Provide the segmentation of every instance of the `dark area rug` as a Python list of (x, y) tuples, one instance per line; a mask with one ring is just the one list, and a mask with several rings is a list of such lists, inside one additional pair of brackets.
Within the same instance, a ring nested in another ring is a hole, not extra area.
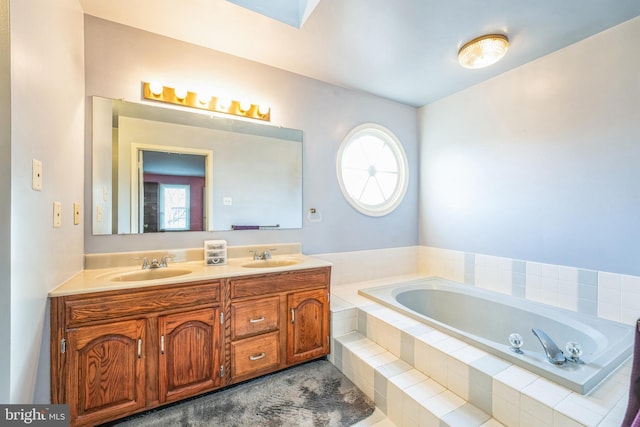
[(129, 427), (245, 427), (281, 427), (350, 426), (372, 414), (375, 408), (374, 403), (327, 360), (318, 360), (291, 368), (167, 407), (132, 416), (117, 422), (109, 423), (108, 426)]

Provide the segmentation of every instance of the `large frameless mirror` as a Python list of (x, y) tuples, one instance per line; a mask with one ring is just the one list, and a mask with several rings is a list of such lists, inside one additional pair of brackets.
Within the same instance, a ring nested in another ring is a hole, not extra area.
[(290, 229), (302, 227), (302, 131), (190, 112), (93, 96), (92, 111), (92, 229), (94, 235), (189, 231), (219, 231), (237, 229)]

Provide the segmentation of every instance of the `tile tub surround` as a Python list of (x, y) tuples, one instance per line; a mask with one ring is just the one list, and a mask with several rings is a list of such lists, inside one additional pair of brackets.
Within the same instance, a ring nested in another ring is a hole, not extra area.
[(523, 298), (534, 301), (634, 326), (640, 314), (640, 277), (585, 269), (484, 255), (430, 247), (420, 246), (418, 256), (419, 272), (428, 276), (436, 276), (462, 283)]
[(416, 279), (419, 275), (411, 274), (397, 277), (332, 287), (332, 323), (333, 349), (330, 360), (375, 401), (377, 406), (397, 426), (447, 425), (482, 426), (500, 425), (517, 426), (620, 426), (626, 408), (631, 359), (587, 395), (580, 395), (420, 323), (399, 313), (377, 304), (357, 294), (358, 289)]
[(542, 303), (627, 324), (633, 326), (640, 315), (640, 277), (529, 261), (422, 246), (405, 247), (312, 255), (332, 263), (332, 286), (338, 286), (372, 280), (377, 278), (419, 273), (428, 276), (436, 276), (462, 283), (531, 300)]

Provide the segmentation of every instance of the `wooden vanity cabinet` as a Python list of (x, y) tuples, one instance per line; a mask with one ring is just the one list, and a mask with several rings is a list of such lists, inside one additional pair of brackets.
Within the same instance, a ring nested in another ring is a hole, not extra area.
[(70, 295), (51, 298), (51, 402), (70, 404), (70, 427), (76, 427), (96, 425), (262, 375), (329, 354), (329, 299), (330, 267), (314, 268), (234, 277), (217, 280)]
[(232, 383), (242, 381), (296, 364), (324, 356), (330, 353), (329, 321), (330, 317), (329, 300), (330, 266), (312, 269), (242, 277), (229, 279), (231, 315), (231, 361)]
[(51, 403), (66, 403), (70, 405), (70, 426), (89, 426), (102, 423), (221, 386), (220, 367), (222, 363), (223, 329), (220, 324), (221, 282), (210, 283), (192, 283), (184, 285), (169, 285), (124, 291), (113, 291), (57, 297), (51, 299), (51, 363)]

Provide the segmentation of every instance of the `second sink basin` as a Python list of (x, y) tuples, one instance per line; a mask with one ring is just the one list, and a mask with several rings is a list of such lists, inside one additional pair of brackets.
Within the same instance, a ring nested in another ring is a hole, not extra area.
[(191, 273), (192, 271), (188, 269), (178, 268), (157, 268), (153, 269), (145, 269), (122, 273), (113, 276), (108, 280), (122, 282), (154, 280), (179, 276)]
[(242, 267), (249, 268), (270, 268), (288, 266), (297, 264), (301, 261), (294, 259), (270, 259), (266, 260), (256, 260), (242, 265)]

